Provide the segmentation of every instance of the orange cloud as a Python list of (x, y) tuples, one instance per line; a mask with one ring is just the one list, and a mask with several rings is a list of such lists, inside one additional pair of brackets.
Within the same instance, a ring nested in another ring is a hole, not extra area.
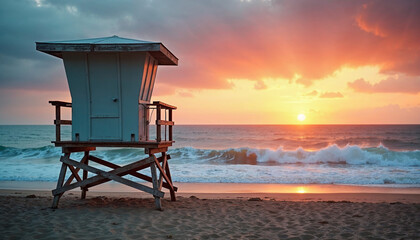
[(343, 95), (339, 92), (326, 92), (324, 93), (323, 93), (318, 97), (323, 98), (343, 98)]
[(414, 76), (420, 76), (420, 45), (420, 1), (410, 0), (408, 1), (373, 1), (365, 5), (357, 17), (357, 21), (361, 29), (367, 32), (372, 33), (377, 36), (381, 37), (374, 49), (381, 50), (382, 52), (377, 60), (382, 60), (382, 72), (387, 73), (403, 73)]
[(258, 80), (254, 85), (254, 89), (259, 90), (267, 89), (267, 86), (263, 80)]
[(375, 84), (372, 84), (362, 78), (358, 79), (353, 82), (348, 82), (348, 87), (349, 87), (358, 92), (375, 93), (379, 92), (386, 93), (407, 93), (416, 94), (420, 92), (420, 77), (410, 77), (406, 76), (404, 77), (400, 77), (396, 78), (394, 77), (390, 77), (379, 82)]
[(314, 90), (313, 91), (305, 94), (302, 96), (317, 96), (318, 95), (318, 91)]
[(175, 52), (182, 57), (179, 69), (169, 72), (160, 73), (164, 82), (186, 88), (229, 88), (226, 78), (247, 79), (258, 81), (266, 77), (293, 79), (296, 73), (302, 77), (295, 81), (308, 87), (314, 81), (331, 75), (342, 67), (379, 66), (382, 73), (391, 74), (397, 73), (420, 76), (420, 33), (420, 1), (371, 1), (363, 6), (365, 1), (334, 2), (326, 1), (272, 1), (274, 2), (243, 3), (239, 6), (229, 2), (225, 7), (231, 10), (219, 11), (210, 7), (200, 17), (187, 13), (185, 28), (176, 29), (184, 37), (178, 42), (169, 40), (175, 47)]
[[(33, 41), (105, 36), (113, 34), (135, 38), (163, 42), (174, 54), (180, 58), (179, 67), (159, 67), (157, 81), (177, 88), (202, 89), (226, 89), (232, 87), (227, 79), (247, 79), (257, 81), (267, 78), (295, 79), (296, 74), (302, 76), (294, 81), (309, 86), (315, 81), (331, 75), (342, 67), (379, 66), (384, 74), (405, 74), (420, 77), (420, 1), (411, 0), (399, 1), (390, 0), (352, 1), (303, 0), (299, 1), (217, 1), (193, 2), (186, 0), (174, 1), (170, 0), (152, 1), (145, 4), (140, 1), (127, 0), (127, 4), (115, 4), (111, 2), (105, 2), (99, 7), (94, 2), (76, 1), (72, 2), (72, 8), (78, 9), (78, 18), (66, 10), (67, 3), (53, 1), (40, 7), (15, 1), (8, 2), (6, 8), (12, 10), (4, 12), (4, 18), (10, 23), (4, 26), (4, 34), (0, 38), (0, 87), (30, 88), (55, 84), (57, 89), (65, 89), (65, 82), (55, 83), (55, 79), (66, 77), (58, 60), (35, 52)], [(35, 21), (27, 21), (19, 16), (26, 16)], [(23, 66), (27, 71), (20, 71)]]

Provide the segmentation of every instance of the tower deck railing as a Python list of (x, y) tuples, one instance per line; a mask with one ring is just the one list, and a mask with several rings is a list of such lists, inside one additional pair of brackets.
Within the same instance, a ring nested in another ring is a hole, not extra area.
[[(173, 124), (174, 126), (173, 117), (173, 112), (176, 108), (177, 107), (158, 101), (154, 101), (153, 103), (144, 105), (150, 110), (156, 110), (156, 123), (155, 121), (156, 129), (156, 141), (161, 143), (162, 139), (162, 126), (164, 126), (164, 141), (173, 141)], [(164, 113), (163, 115), (162, 113), (162, 109)]]
[[(152, 103), (138, 103), (142, 105), (147, 109), (151, 110), (156, 112), (155, 118), (156, 132), (156, 137), (155, 141), (159, 143), (160, 142), (165, 141), (173, 142), (173, 128), (174, 124), (173, 117), (173, 110), (177, 109), (176, 107), (165, 103), (160, 101), (155, 101)], [(61, 108), (72, 108), (72, 103), (68, 102), (58, 101), (49, 101), (49, 103), (55, 107), (55, 118), (54, 123), (56, 130), (56, 137), (55, 142), (61, 142), (61, 125), (72, 125), (72, 120), (65, 120), (61, 119)], [(147, 126), (148, 127), (150, 122), (147, 115), (145, 115), (146, 120)], [(165, 134), (162, 140), (162, 132)], [(163, 125), (163, 131), (161, 130)], [(149, 141), (148, 137), (146, 141)]]
[(59, 101), (50, 101), (48, 102), (54, 106), (55, 106), (55, 118), (54, 123), (56, 130), (56, 142), (62, 141), (61, 140), (61, 125), (71, 125), (73, 121), (69, 120), (62, 120), (61, 117), (61, 108), (64, 107), (70, 108), (72, 107), (72, 103)]

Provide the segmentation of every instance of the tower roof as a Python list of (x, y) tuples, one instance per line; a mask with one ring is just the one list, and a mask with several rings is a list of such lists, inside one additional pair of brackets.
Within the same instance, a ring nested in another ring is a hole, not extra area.
[(115, 35), (110, 37), (97, 38), (74, 40), (40, 42), (36, 42), (36, 50), (61, 58), (62, 58), (62, 52), (137, 52), (148, 52), (157, 60), (159, 65), (178, 65), (178, 58), (174, 55), (160, 42), (155, 42), (140, 40), (124, 38)]

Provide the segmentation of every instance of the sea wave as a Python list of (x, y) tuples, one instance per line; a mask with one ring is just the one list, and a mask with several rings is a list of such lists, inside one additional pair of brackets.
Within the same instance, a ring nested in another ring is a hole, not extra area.
[[(20, 148), (0, 146), (0, 160), (7, 161), (31, 161), (33, 164), (35, 159), (37, 163), (44, 161), (55, 159), (59, 159), (62, 154), (61, 148), (55, 147), (51, 145), (35, 148)], [(128, 148), (98, 148), (98, 151), (95, 151), (95, 156), (100, 157), (106, 159), (111, 159), (117, 162), (124, 162), (138, 158), (143, 157), (144, 153), (144, 149)], [(80, 158), (83, 153), (73, 153), (72, 156), (76, 159)]]
[[(312, 151), (306, 150), (300, 147), (295, 150), (284, 150), (282, 146), (277, 149), (239, 148), (232, 148), (219, 150), (213, 149), (199, 149), (190, 147), (174, 148), (169, 150), (173, 163), (206, 164), (236, 164), (259, 165), (309, 164), (333, 164), (356, 165), (398, 166), (420, 166), (420, 150), (408, 151), (394, 151), (387, 148), (382, 145), (376, 147), (364, 148), (354, 145), (348, 145), (344, 147), (340, 147), (336, 145), (331, 145), (316, 151)], [(36, 148), (17, 148), (0, 146), (0, 159), (17, 160), (49, 159), (58, 158), (61, 154), (61, 149), (53, 146), (47, 146)], [(99, 149), (93, 154), (99, 157), (123, 163), (144, 157), (144, 149), (126, 148), (109, 148), (107, 149)], [(79, 152), (75, 157), (77, 160), (78, 155), (82, 155)]]
[(0, 157), (4, 158), (13, 159), (17, 158), (22, 159), (46, 158), (49, 158), (59, 156), (61, 153), (61, 149), (50, 145), (49, 146), (45, 146), (36, 148), (18, 148), (12, 147), (0, 146)]
[[(393, 151), (381, 145), (373, 148), (364, 148), (353, 145), (342, 147), (332, 145), (316, 151), (311, 151), (300, 148), (293, 150), (284, 150), (281, 146), (277, 149), (235, 148), (221, 150), (211, 149), (201, 149), (189, 147), (172, 148), (168, 151), (171, 156), (170, 163), (174, 181), (181, 182), (232, 182), (255, 183), (317, 183), (340, 184), (420, 184), (419, 172), (420, 160), (420, 151)], [(62, 149), (51, 146), (47, 146), (36, 148), (17, 148), (0, 146), (0, 181), (56, 181), (60, 167), (59, 157)], [(99, 148), (91, 154), (104, 159), (122, 165), (147, 157), (142, 149), (124, 148)], [(72, 154), (72, 158), (76, 160), (81, 159), (82, 153)], [(143, 174), (150, 174), (150, 170), (144, 169)]]
[(420, 151), (393, 151), (381, 145), (373, 148), (362, 148), (358, 146), (350, 145), (341, 148), (336, 145), (332, 145), (316, 151), (310, 151), (300, 148), (293, 150), (284, 150), (281, 146), (277, 149), (265, 149), (243, 148), (219, 150), (215, 150), (188, 148), (182, 148), (171, 150), (173, 157), (183, 162), (207, 163), (222, 164), (240, 164), (263, 165), (301, 164), (336, 164), (359, 165), (397, 166), (420, 166)]

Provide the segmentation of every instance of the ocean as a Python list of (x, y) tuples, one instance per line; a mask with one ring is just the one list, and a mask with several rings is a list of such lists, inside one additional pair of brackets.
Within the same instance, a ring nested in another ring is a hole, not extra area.
[[(174, 127), (174, 146), (168, 151), (172, 158), (169, 162), (174, 182), (199, 183), (267, 183), (290, 184), (338, 184), (420, 187), (420, 125), (229, 125), (180, 125)], [(0, 130), (0, 181), (39, 181), (52, 182), (56, 181), (59, 173), (61, 148), (55, 148), (51, 142), (55, 137), (55, 127), (48, 125), (1, 125)], [(100, 148), (90, 154), (118, 164), (123, 165), (145, 157), (143, 149), (123, 148)], [(62, 132), (62, 139), (69, 139), (71, 130), (70, 126), (64, 126)], [(73, 159), (80, 159), (82, 154), (73, 154)], [(151, 125), (151, 137), (155, 128)], [(147, 175), (150, 171), (143, 170)]]

